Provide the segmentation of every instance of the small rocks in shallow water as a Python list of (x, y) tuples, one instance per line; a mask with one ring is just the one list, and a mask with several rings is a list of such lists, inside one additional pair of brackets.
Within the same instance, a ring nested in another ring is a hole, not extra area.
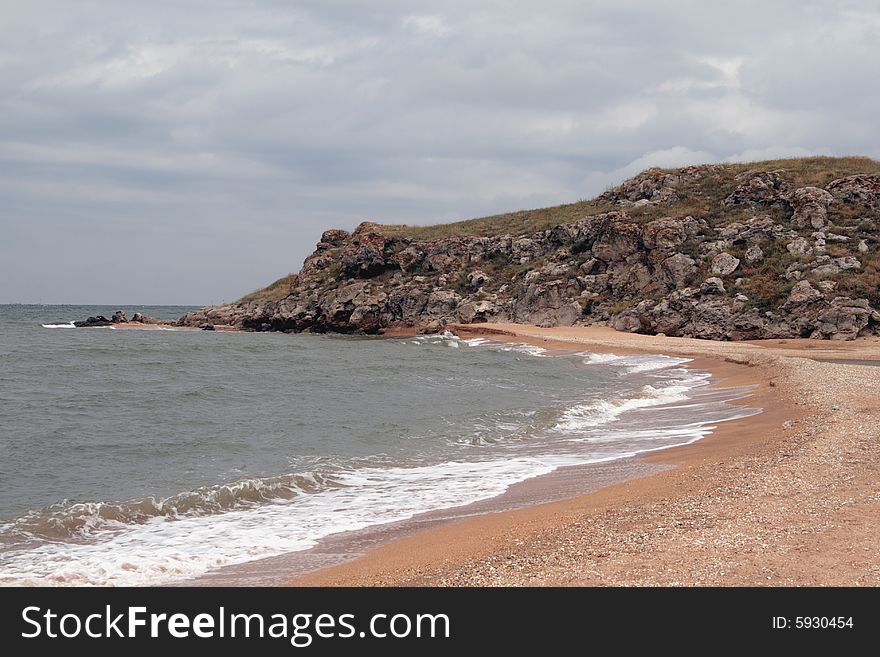
[(110, 326), (113, 322), (102, 315), (92, 316), (83, 321), (75, 321), (73, 326), (80, 327), (97, 327)]

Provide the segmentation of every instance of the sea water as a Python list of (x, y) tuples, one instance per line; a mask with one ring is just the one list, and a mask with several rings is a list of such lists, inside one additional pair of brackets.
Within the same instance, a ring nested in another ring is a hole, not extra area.
[[(552, 352), (538, 346), (443, 335), (392, 339), (310, 335), (157, 330), (73, 329), (70, 321), (97, 314), (111, 315), (116, 306), (0, 306), (0, 585), (156, 585), (195, 577), (220, 567), (309, 548), (323, 537), (497, 496), (510, 485), (564, 466), (611, 460), (699, 440), (721, 422), (758, 412), (731, 402), (749, 391), (709, 387), (709, 374), (686, 367), (686, 360), (658, 355), (619, 356), (582, 351)], [(190, 309), (179, 307), (121, 307), (170, 319)]]

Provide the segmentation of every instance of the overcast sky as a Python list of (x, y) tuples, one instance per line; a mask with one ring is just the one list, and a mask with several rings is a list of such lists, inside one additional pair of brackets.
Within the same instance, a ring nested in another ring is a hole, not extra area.
[(585, 199), (645, 167), (822, 153), (878, 156), (880, 12), (878, 2), (627, 2), (622, 0), (490, 2), (152, 0), (89, 2), (0, 1), (0, 302), (205, 304), (231, 300), (298, 268), (326, 227), (352, 228), (360, 221), (432, 223)]

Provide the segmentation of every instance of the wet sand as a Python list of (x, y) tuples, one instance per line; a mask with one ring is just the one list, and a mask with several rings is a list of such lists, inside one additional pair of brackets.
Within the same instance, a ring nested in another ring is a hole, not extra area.
[[(621, 353), (656, 353), (693, 358), (692, 366), (712, 372), (715, 386), (755, 385), (752, 396), (740, 402), (765, 409), (760, 415), (723, 423), (708, 437), (696, 443), (630, 459), (643, 472), (616, 472), (626, 479), (577, 496), (550, 502), (540, 504), (540, 494), (527, 507), (506, 511), (489, 507), (396, 531), (347, 551), (338, 548), (332, 561), (367, 552), (359, 558), (303, 575), (299, 560), (303, 554), (290, 555), (288, 575), (294, 585), (880, 585), (880, 496), (876, 484), (880, 470), (880, 396), (876, 393), (877, 369), (848, 362), (880, 360), (880, 340), (871, 338), (846, 343), (792, 340), (728, 343), (618, 333), (604, 328), (551, 328), (497, 324), (452, 327), (463, 336), (481, 335), (557, 347)], [(565, 496), (565, 488), (547, 485), (559, 472), (521, 484), (523, 489), (548, 487)], [(596, 471), (570, 475), (579, 483), (597, 476)]]

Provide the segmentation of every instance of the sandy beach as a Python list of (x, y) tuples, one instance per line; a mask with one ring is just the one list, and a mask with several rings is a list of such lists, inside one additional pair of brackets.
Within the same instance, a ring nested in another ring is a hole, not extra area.
[(464, 337), (491, 334), (498, 339), (610, 353), (656, 353), (692, 358), (691, 366), (712, 372), (714, 386), (754, 385), (753, 394), (741, 403), (764, 409), (758, 415), (721, 424), (709, 437), (696, 443), (637, 457), (641, 463), (663, 466), (655, 472), (570, 499), (448, 522), (377, 546), (358, 559), (293, 579), (291, 586), (430, 585), (869, 585), (880, 585), (880, 491), (877, 486), (880, 469), (880, 398), (875, 391), (879, 372), (869, 361), (880, 361), (880, 338), (861, 339), (851, 342), (788, 340), (732, 343), (619, 333), (605, 328), (543, 328), (522, 325), (486, 324), (450, 327)]

